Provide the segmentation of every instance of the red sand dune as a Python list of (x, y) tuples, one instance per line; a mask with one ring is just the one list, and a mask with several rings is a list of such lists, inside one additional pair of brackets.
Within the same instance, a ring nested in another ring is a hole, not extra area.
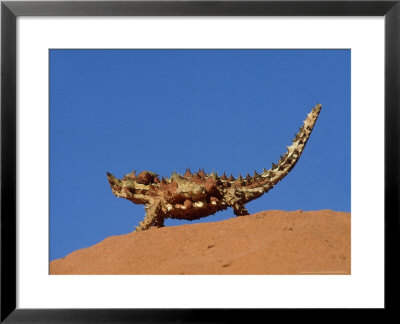
[(351, 257), (350, 252), (350, 213), (325, 210), (304, 212), (299, 210), (291, 212), (281, 211), (265, 211), (242, 217), (235, 217), (225, 221), (158, 228), (116, 236), (112, 236), (93, 246), (75, 251), (64, 258), (50, 262), (50, 274), (350, 274)]

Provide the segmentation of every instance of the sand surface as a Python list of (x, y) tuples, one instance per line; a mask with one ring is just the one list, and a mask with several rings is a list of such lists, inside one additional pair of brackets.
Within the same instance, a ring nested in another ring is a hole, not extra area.
[(158, 228), (116, 236), (112, 236), (93, 246), (75, 251), (64, 258), (55, 260), (50, 263), (50, 274), (350, 274), (351, 257), (350, 252), (350, 213), (322, 210), (318, 211), (266, 211), (243, 217), (235, 217), (225, 221)]

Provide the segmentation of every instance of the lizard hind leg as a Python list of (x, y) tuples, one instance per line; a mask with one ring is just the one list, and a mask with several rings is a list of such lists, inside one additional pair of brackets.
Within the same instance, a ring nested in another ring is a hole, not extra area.
[(145, 207), (146, 211), (146, 214), (144, 219), (139, 224), (135, 229), (137, 230), (135, 231), (141, 231), (146, 230), (154, 226), (157, 227), (163, 227), (164, 225), (164, 221), (165, 215), (161, 207), (161, 201), (158, 200), (153, 203), (147, 207)]
[(235, 203), (236, 204), (231, 207), (234, 209), (234, 214), (237, 216), (244, 216), (249, 215), (249, 213), (247, 209), (246, 209), (244, 205)]

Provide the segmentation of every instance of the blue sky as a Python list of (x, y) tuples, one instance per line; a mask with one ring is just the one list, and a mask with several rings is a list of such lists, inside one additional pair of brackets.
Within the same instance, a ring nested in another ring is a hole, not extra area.
[[(286, 149), (311, 108), (318, 103), (322, 104), (322, 111), (305, 150), (295, 168), (272, 190), (260, 198), (246, 205), (250, 213), (266, 210), (308, 210), (331, 209), (338, 211), (350, 211), (350, 130), (351, 107), (350, 71), (351, 55), (350, 50), (50, 50), (50, 260), (62, 257), (78, 249), (94, 245), (108, 236), (130, 233), (144, 217), (144, 207), (115, 197), (110, 190), (106, 175), (107, 171), (119, 177), (134, 170), (149, 170), (168, 178), (174, 170), (183, 174), (188, 166), (194, 171), (204, 167), (206, 172), (232, 173), (235, 177), (270, 167)], [(235, 217), (232, 210), (227, 210), (194, 222), (212, 222)], [(191, 223), (168, 219), (165, 224), (171, 226)]]

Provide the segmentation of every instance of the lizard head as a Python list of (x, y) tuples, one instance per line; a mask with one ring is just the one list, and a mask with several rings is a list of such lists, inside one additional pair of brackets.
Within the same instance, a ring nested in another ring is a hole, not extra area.
[(125, 175), (122, 180), (114, 177), (111, 173), (107, 172), (107, 177), (113, 193), (115, 196), (124, 198), (132, 201), (137, 204), (149, 204), (151, 201), (149, 193), (155, 188), (156, 184), (160, 183), (158, 176), (156, 173), (149, 171), (143, 171), (136, 176), (134, 171), (130, 173)]

